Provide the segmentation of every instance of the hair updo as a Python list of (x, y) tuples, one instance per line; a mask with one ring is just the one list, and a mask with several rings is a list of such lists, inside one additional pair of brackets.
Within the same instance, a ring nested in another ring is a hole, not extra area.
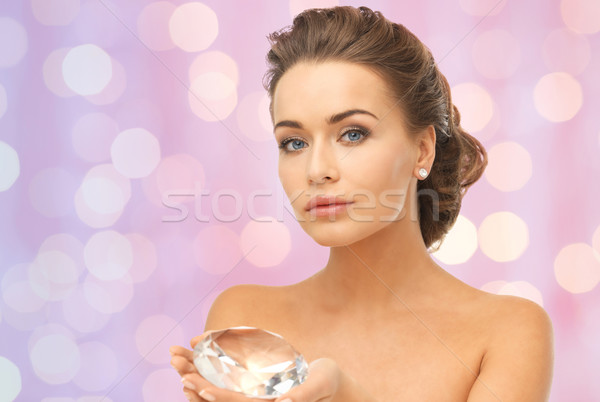
[(378, 74), (387, 82), (404, 114), (408, 132), (416, 133), (433, 124), (436, 134), (436, 156), (428, 177), (418, 182), (419, 223), (425, 245), (429, 248), (437, 241), (441, 241), (455, 222), (460, 210), (462, 199), (467, 189), (480, 178), (487, 164), (487, 155), (481, 143), (462, 129), (460, 125), (460, 114), (452, 102), (449, 84), (438, 68), (430, 51), (415, 35), (402, 25), (390, 22), (379, 12), (363, 7), (344, 6), (325, 9), (308, 9), (295, 17), (292, 26), (273, 33), (268, 36), (271, 46), (267, 56), (269, 68), (265, 76), (264, 85), (271, 98), (271, 112), (273, 95), (278, 82), (285, 72), (299, 62), (343, 61), (363, 65)]

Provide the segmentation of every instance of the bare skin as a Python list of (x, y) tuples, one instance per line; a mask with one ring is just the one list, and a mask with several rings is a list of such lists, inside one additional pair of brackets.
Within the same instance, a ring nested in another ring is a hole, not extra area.
[[(242, 285), (231, 288), (221, 294), (213, 305), (206, 324), (206, 330), (243, 325), (259, 327), (281, 334), (315, 365), (313, 379), (289, 394), (293, 401), (542, 401), (547, 400), (552, 376), (552, 328), (547, 314), (537, 304), (521, 298), (493, 295), (478, 290), (451, 276), (433, 261), (424, 245), (416, 215), (416, 186), (419, 168), (430, 170), (435, 154), (435, 132), (431, 126), (416, 135), (410, 135), (404, 128), (404, 117), (388, 93), (385, 81), (364, 66), (328, 62), (319, 64), (299, 64), (284, 74), (275, 91), (273, 102), (273, 116), (277, 142), (293, 137), (299, 141), (286, 144), (280, 154), (279, 176), (301, 226), (317, 243), (331, 248), (329, 262), (319, 273), (297, 284), (281, 287)], [(202, 401), (197, 392), (202, 389), (221, 400), (237, 400), (235, 396), (217, 390), (194, 372), (188, 350), (174, 346), (172, 363), (183, 377), (190, 400)], [(327, 217), (313, 217), (304, 207), (309, 198), (317, 194), (342, 195), (354, 203), (332, 221)], [(382, 194), (390, 188), (404, 195), (394, 198), (396, 211), (380, 202)], [(361, 195), (369, 193), (378, 201), (369, 208), (360, 209)], [(369, 112), (351, 113), (335, 123), (328, 117), (356, 110)], [(360, 132), (359, 126), (370, 132), (363, 140), (350, 145)]]

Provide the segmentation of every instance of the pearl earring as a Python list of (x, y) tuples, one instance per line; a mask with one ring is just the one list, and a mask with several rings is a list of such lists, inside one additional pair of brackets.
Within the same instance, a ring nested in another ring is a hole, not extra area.
[(426, 169), (424, 168), (420, 168), (418, 172), (421, 178), (425, 179), (427, 177), (428, 173)]

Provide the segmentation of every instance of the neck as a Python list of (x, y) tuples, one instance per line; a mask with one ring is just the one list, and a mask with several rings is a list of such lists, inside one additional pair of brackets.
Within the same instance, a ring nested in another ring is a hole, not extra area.
[(422, 293), (431, 282), (434, 275), (442, 271), (431, 258), (423, 242), (418, 222), (407, 219), (392, 223), (370, 236), (350, 245), (331, 248), (328, 263), (319, 276), (325, 287), (335, 295), (335, 303), (346, 307), (371, 308), (378, 303), (389, 303), (391, 299), (409, 299)]

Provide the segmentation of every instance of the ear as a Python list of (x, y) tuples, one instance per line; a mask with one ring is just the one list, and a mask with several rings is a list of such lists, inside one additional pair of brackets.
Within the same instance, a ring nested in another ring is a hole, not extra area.
[[(435, 153), (436, 135), (434, 125), (430, 125), (418, 135), (417, 142), (417, 158), (414, 169), (414, 175), (421, 180), (425, 179), (431, 171), (432, 166), (435, 158)], [(425, 168), (426, 174), (422, 171)]]

